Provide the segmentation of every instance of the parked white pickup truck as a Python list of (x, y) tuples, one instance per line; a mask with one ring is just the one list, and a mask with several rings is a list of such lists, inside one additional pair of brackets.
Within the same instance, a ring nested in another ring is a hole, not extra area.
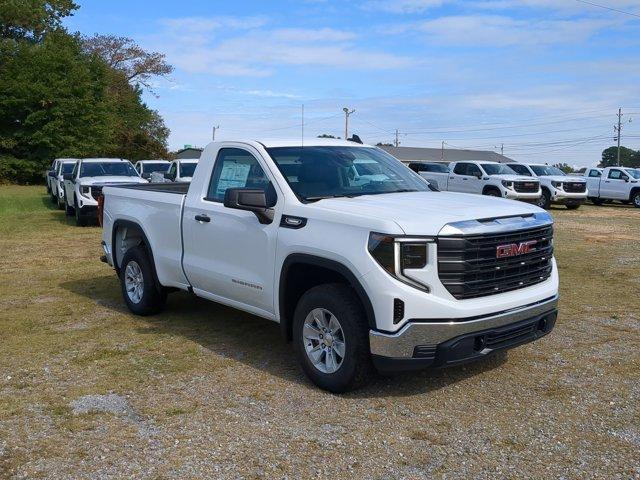
[[(382, 149), (340, 140), (311, 139), (300, 146), (300, 140), (273, 142), (244, 141), (211, 143), (205, 148), (190, 185), (173, 183), (132, 186), (108, 186), (103, 189), (103, 260), (113, 266), (120, 278), (124, 301), (133, 314), (148, 315), (161, 311), (169, 290), (179, 289), (278, 322), (285, 337), (293, 341), (297, 357), (308, 377), (320, 387), (337, 393), (361, 385), (375, 369), (389, 371), (461, 364), (540, 338), (552, 330), (557, 315), (558, 275), (553, 253), (553, 221), (549, 214), (535, 206), (507, 200), (436, 191)], [(365, 164), (375, 179), (355, 184), (350, 172), (357, 164)]]
[(171, 162), (167, 171), (164, 175), (165, 179), (172, 182), (190, 182), (192, 179), (198, 163), (198, 159), (179, 159)]
[(480, 194), (530, 202), (537, 202), (541, 195), (540, 183), (538, 179), (528, 176), (519, 175), (507, 166), (496, 162), (480, 162), (465, 161), (451, 163), (448, 172), (436, 172), (423, 170), (418, 173), (423, 177), (437, 183), (440, 190), (445, 191)]
[(59, 174), (61, 164), (64, 162), (74, 162), (78, 159), (64, 158), (58, 158), (53, 161), (50, 167), (47, 171), (45, 175), (45, 179), (47, 194), (51, 196), (51, 200), (54, 204), (57, 202), (56, 187), (56, 181)]
[(149, 183), (140, 177), (133, 166), (128, 160), (103, 158), (79, 159), (75, 164), (72, 172), (63, 175), (65, 196), (65, 210), (67, 215), (75, 215), (77, 226), (85, 226), (90, 217), (96, 217), (98, 204), (97, 199), (101, 193), (103, 186), (107, 184), (122, 183)]
[(619, 201), (626, 204), (631, 203), (636, 207), (640, 209), (640, 171), (631, 168), (621, 167), (608, 167), (603, 169), (599, 168), (588, 168), (585, 172), (585, 176), (589, 193), (588, 197), (595, 205), (601, 205), (606, 202), (613, 201)]
[(557, 167), (540, 164), (509, 163), (508, 166), (520, 175), (526, 175), (536, 177), (540, 180), (541, 184), (542, 195), (536, 204), (542, 208), (548, 209), (552, 203), (565, 205), (569, 209), (577, 209), (587, 200), (587, 182), (583, 179), (569, 176)]
[(157, 173), (163, 175), (168, 171), (170, 166), (170, 162), (166, 160), (159, 159), (155, 160), (137, 160), (134, 166), (139, 175), (146, 180), (151, 180), (152, 174)]
[(71, 173), (77, 160), (78, 159), (60, 159), (52, 177), (52, 187), (51, 189), (52, 201), (57, 204), (59, 209), (65, 209), (64, 177), (64, 174)]

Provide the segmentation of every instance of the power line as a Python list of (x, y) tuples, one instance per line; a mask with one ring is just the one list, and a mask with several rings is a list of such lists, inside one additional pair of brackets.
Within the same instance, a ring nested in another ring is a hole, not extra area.
[(577, 1), (577, 2), (593, 6), (611, 11), (635, 17), (640, 18), (640, 14), (638, 14), (630, 12), (617, 9), (603, 5), (595, 3), (585, 0), (574, 0)]

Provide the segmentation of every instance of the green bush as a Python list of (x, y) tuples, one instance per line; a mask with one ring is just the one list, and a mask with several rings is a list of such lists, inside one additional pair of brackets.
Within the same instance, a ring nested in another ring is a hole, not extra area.
[(0, 183), (37, 184), (44, 184), (44, 172), (48, 169), (49, 161), (43, 161), (25, 160), (9, 156), (0, 157)]

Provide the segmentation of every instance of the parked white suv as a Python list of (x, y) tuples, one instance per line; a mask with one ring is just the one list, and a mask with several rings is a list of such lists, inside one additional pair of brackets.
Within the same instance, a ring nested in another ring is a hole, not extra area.
[(640, 209), (640, 171), (636, 169), (624, 167), (608, 167), (603, 169), (599, 168), (588, 168), (585, 172), (585, 176), (589, 192), (588, 198), (596, 205), (601, 205), (606, 202), (619, 201), (626, 204), (631, 203), (636, 207)]
[(445, 191), (480, 194), (530, 202), (536, 202), (540, 198), (541, 192), (539, 180), (530, 176), (519, 175), (505, 164), (490, 162), (461, 161), (449, 164), (449, 173), (439, 172), (422, 171), (418, 173), (425, 178), (437, 182), (439, 189)]
[(538, 207), (548, 209), (552, 203), (565, 205), (569, 209), (576, 209), (587, 200), (587, 182), (583, 179), (569, 176), (557, 167), (540, 164), (511, 163), (507, 165), (513, 170), (519, 174), (537, 177), (541, 183), (542, 194), (537, 203)]
[[(291, 340), (304, 371), (318, 386), (338, 393), (362, 384), (374, 370), (389, 371), (461, 364), (540, 338), (552, 330), (557, 315), (558, 275), (553, 253), (553, 221), (548, 212), (521, 202), (430, 190), (429, 185), (382, 149), (340, 140), (309, 139), (302, 147), (300, 141), (242, 141), (211, 143), (205, 148), (191, 184), (172, 183), (105, 187), (103, 191), (103, 260), (117, 269), (125, 303), (134, 314), (147, 315), (161, 311), (168, 292), (178, 289), (278, 322), (284, 337)], [(355, 164), (367, 164), (376, 179), (356, 183), (349, 173)]]
[(131, 163), (124, 159), (93, 158), (78, 160), (75, 164), (72, 173), (64, 174), (65, 208), (67, 215), (75, 215), (77, 225), (84, 226), (90, 217), (96, 217), (98, 204), (97, 199), (101, 192), (103, 186), (107, 184), (138, 183), (149, 183), (140, 177)]

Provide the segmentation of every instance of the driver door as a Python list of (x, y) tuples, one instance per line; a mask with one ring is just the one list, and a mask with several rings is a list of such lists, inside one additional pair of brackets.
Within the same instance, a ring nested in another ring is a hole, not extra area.
[(610, 169), (606, 178), (601, 178), (601, 189), (600, 193), (602, 197), (610, 199), (628, 199), (628, 193), (626, 184), (628, 177), (622, 170), (616, 169)]
[(266, 189), (272, 180), (267, 169), (259, 160), (259, 154), (252, 150), (238, 147), (220, 149), (207, 181), (192, 187), (202, 189), (196, 194), (188, 193), (183, 216), (184, 254), (183, 264), (186, 276), (197, 294), (207, 298), (234, 306), (247, 307), (256, 314), (270, 318), (274, 316), (274, 281), (276, 242), (282, 201), (277, 202), (273, 221), (269, 224), (261, 224), (254, 213), (225, 207), (223, 203), (226, 190), (230, 188), (247, 188)]

